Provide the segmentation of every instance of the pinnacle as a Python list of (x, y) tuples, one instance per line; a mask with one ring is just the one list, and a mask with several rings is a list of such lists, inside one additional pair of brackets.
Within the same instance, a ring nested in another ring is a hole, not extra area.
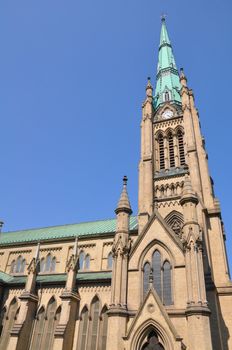
[(187, 173), (185, 176), (185, 177), (183, 189), (182, 194), (181, 200), (182, 202), (191, 201), (198, 203), (198, 199), (192, 187), (192, 186), (191, 182), (190, 177)]
[(183, 87), (184, 85), (186, 88), (187, 84), (187, 78), (184, 72), (183, 68), (181, 68), (180, 71), (180, 81)]
[(147, 97), (152, 97), (153, 93), (153, 89), (150, 78), (149, 76), (147, 79), (146, 93)]
[(121, 194), (116, 210), (115, 211), (117, 215), (120, 212), (124, 211), (130, 214), (132, 213), (132, 212), (128, 195), (127, 190), (127, 182), (128, 180), (126, 176), (124, 176), (123, 179), (123, 188)]

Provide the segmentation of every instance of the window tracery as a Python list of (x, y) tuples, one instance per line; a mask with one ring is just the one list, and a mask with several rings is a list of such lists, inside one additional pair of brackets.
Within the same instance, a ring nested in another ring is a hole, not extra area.
[(54, 272), (56, 268), (56, 257), (52, 257), (50, 253), (46, 256), (47, 257), (41, 259), (40, 262), (40, 272), (45, 273)]
[(34, 322), (34, 328), (32, 334), (32, 338), (30, 346), (30, 350), (44, 350), (42, 349), (50, 350), (53, 348), (54, 336), (55, 328), (59, 321), (61, 311), (61, 307), (57, 308), (56, 300), (53, 296), (48, 303), (47, 310), (42, 306), (39, 311), (37, 316)]
[(20, 255), (17, 259), (12, 261), (10, 271), (12, 273), (24, 273), (25, 268), (26, 264), (26, 260)]
[(170, 226), (175, 233), (177, 235), (181, 237), (181, 233), (184, 222), (183, 215), (180, 213), (176, 211), (173, 211), (167, 215), (165, 219), (166, 223)]
[(90, 260), (91, 262), (90, 256), (89, 254), (85, 254), (84, 251), (81, 251), (79, 255), (79, 270), (89, 270), (90, 268)]
[(96, 295), (92, 300), (90, 308), (90, 313), (87, 306), (84, 306), (80, 315), (79, 330), (77, 345), (76, 350), (106, 350), (108, 320), (107, 310), (108, 311), (106, 304), (100, 313), (100, 300)]
[(169, 305), (173, 304), (172, 295), (172, 273), (171, 275), (172, 267), (168, 260), (162, 261), (162, 257), (160, 252), (156, 249), (152, 256), (152, 265), (148, 262), (145, 263), (143, 269), (143, 297), (145, 297), (149, 289), (150, 277), (151, 275), (152, 279), (153, 287), (162, 301), (164, 305)]

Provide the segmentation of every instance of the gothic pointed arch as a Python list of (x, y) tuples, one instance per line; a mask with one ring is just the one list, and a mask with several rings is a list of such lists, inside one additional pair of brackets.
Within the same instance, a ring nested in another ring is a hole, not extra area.
[(98, 349), (105, 350), (106, 350), (107, 337), (108, 321), (108, 317), (107, 313), (108, 309), (107, 305), (104, 305), (102, 309), (100, 315), (99, 328), (98, 345)]
[(46, 307), (42, 306), (38, 309), (34, 322), (34, 325), (32, 331), (32, 337), (30, 346), (30, 350), (37, 349), (41, 349), (41, 344), (44, 330), (45, 322), (45, 308)]
[(165, 218), (165, 222), (169, 225), (168, 226), (172, 228), (172, 230), (177, 234), (175, 235), (181, 236), (181, 232), (184, 222), (183, 214), (175, 210), (174, 210), (168, 214)]
[(79, 332), (78, 337), (77, 346), (76, 350), (81, 349), (85, 350), (86, 346), (87, 338), (87, 331), (89, 316), (89, 311), (87, 305), (85, 305), (82, 310), (80, 314), (79, 321)]
[(88, 336), (87, 349), (93, 350), (97, 350), (97, 341), (99, 325), (99, 319), (101, 306), (99, 297), (98, 296), (96, 294), (92, 300), (90, 308), (90, 313), (88, 329)]
[(2, 349), (6, 349), (7, 347), (7, 345), (10, 339), (10, 333), (12, 329), (17, 318), (18, 311), (19, 307), (17, 298), (15, 296), (10, 303), (10, 304), (7, 311), (4, 316), (2, 332), (0, 342), (0, 348)]
[(141, 345), (139, 345), (139, 349), (144, 350), (164, 350), (164, 346), (163, 346), (160, 338), (157, 333), (157, 332), (154, 327), (149, 327), (145, 334), (144, 333), (143, 339), (141, 343)]

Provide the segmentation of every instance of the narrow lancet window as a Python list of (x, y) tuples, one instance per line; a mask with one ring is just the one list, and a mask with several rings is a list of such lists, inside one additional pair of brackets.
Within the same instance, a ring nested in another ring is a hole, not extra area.
[(164, 140), (162, 135), (159, 135), (158, 139), (159, 151), (159, 166), (160, 170), (164, 170), (165, 168), (164, 150)]
[(150, 265), (147, 261), (147, 263), (145, 263), (143, 271), (143, 293), (144, 297), (145, 297), (148, 291), (149, 287), (149, 279), (150, 273), (151, 267), (150, 269)]
[(154, 288), (159, 296), (161, 298), (162, 298), (161, 281), (161, 255), (159, 251), (155, 251), (152, 257), (152, 261), (153, 277), (153, 284)]
[(171, 266), (169, 262), (167, 261), (166, 260), (163, 266), (163, 304), (166, 305), (171, 305), (172, 303), (172, 291), (171, 274)]
[(183, 137), (183, 133), (180, 131), (179, 130), (177, 136), (178, 142), (179, 154), (179, 158), (180, 164), (181, 166), (185, 165), (185, 157), (184, 148)]
[(169, 153), (169, 164), (170, 168), (171, 168), (175, 167), (175, 163), (174, 148), (173, 139), (173, 135), (171, 133), (168, 135), (168, 139)]

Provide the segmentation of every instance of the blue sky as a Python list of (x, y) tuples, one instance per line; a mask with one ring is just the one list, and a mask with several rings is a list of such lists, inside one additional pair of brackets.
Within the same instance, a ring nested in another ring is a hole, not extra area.
[(232, 113), (230, 105), (232, 73), (231, 69), (232, 49), (231, 33), (232, 29), (231, 15), (232, 5), (230, 0), (195, 1), (177, 0), (119, 0), (31, 1), (1, 0), (0, 5), (0, 111), (1, 130), (0, 145), (1, 164), (0, 187), (0, 216), (5, 222), (4, 230), (11, 230), (68, 223), (114, 217), (114, 211), (121, 189), (122, 177), (125, 173), (129, 178), (128, 188), (134, 213), (137, 212), (138, 165), (140, 148), (140, 133), (141, 105), (145, 95), (146, 76), (151, 76), (154, 84), (158, 52), (161, 13), (167, 13), (167, 24), (178, 67), (184, 67), (189, 84), (193, 88), (209, 155), (210, 171), (215, 183), (215, 192), (220, 199), (227, 236), (227, 242), (232, 263), (230, 202), (232, 197), (231, 176), (231, 142)]

